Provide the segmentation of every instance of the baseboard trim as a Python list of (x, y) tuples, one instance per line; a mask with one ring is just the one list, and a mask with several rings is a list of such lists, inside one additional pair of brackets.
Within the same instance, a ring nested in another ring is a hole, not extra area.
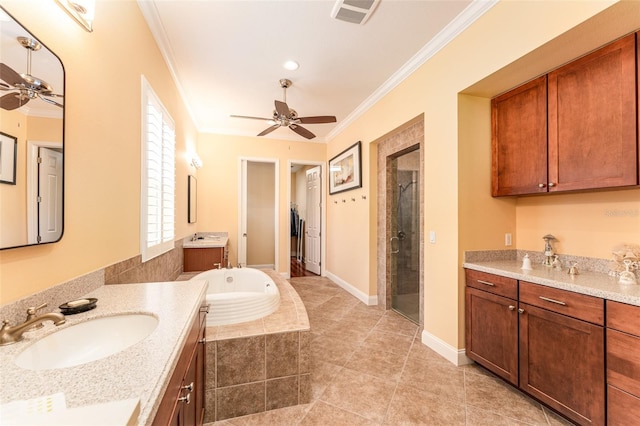
[(455, 365), (460, 366), (470, 364), (474, 362), (465, 355), (465, 349), (458, 349), (452, 346), (423, 329), (421, 342)]
[(342, 288), (367, 305), (374, 306), (378, 304), (378, 300), (377, 296), (370, 296), (366, 294), (357, 288), (330, 272), (325, 270), (325, 276)]

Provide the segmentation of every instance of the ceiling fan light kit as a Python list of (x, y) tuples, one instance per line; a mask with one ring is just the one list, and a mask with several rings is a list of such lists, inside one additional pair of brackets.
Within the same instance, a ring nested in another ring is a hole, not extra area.
[(10, 92), (0, 97), (0, 108), (7, 110), (14, 110), (28, 103), (30, 100), (38, 98), (45, 102), (60, 107), (64, 106), (50, 98), (61, 98), (64, 96), (53, 93), (53, 88), (46, 82), (36, 77), (31, 74), (32, 52), (40, 50), (41, 44), (36, 40), (25, 37), (17, 37), (17, 41), (27, 50), (27, 62), (26, 73), (20, 74), (4, 63), (0, 63), (0, 91), (8, 91)]
[(368, 21), (380, 2), (380, 0), (337, 0), (337, 1), (332, 10), (331, 17), (335, 19), (351, 23), (363, 25)]
[(259, 133), (257, 136), (264, 136), (272, 132), (280, 127), (287, 127), (296, 133), (308, 139), (314, 139), (316, 135), (299, 124), (315, 124), (332, 123), (336, 122), (336, 116), (321, 116), (299, 117), (296, 111), (290, 108), (286, 102), (286, 89), (292, 86), (292, 81), (288, 79), (279, 79), (280, 86), (283, 90), (283, 95), (284, 101), (274, 100), (275, 108), (272, 118), (267, 118), (236, 115), (231, 115), (231, 117), (240, 118), (262, 120), (267, 121), (271, 126)]

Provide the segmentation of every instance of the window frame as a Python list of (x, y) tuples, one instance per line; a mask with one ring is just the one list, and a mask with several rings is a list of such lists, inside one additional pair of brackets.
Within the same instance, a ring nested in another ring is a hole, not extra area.
[[(175, 125), (174, 121), (145, 77), (141, 75), (141, 177), (140, 200), (140, 250), (143, 263), (173, 249), (176, 230), (175, 210), (176, 186), (176, 160), (175, 156), (176, 148)], [(150, 127), (149, 110), (150, 103), (156, 109), (160, 116), (162, 128), (160, 139), (160, 152), (155, 154), (160, 156), (161, 162), (159, 169), (160, 177), (158, 181), (160, 194), (157, 198), (160, 202), (158, 207), (159, 237), (156, 241), (150, 242), (149, 235), (149, 218), (150, 210), (149, 195), (150, 191), (149, 178), (148, 156), (150, 140), (148, 136)], [(172, 220), (170, 225), (167, 220)]]

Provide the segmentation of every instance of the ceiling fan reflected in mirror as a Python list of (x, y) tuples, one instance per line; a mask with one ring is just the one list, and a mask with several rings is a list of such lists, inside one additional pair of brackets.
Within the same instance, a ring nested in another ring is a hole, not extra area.
[(30, 100), (38, 98), (48, 103), (63, 108), (62, 104), (57, 102), (49, 98), (61, 98), (64, 96), (53, 93), (53, 88), (46, 82), (32, 75), (31, 74), (31, 66), (32, 52), (37, 51), (42, 47), (38, 41), (27, 37), (18, 37), (17, 40), (27, 51), (27, 69), (25, 74), (20, 74), (4, 63), (0, 63), (0, 91), (8, 91), (10, 92), (0, 97), (0, 108), (7, 110), (14, 110), (28, 103)]
[(272, 125), (256, 136), (264, 136), (272, 132), (280, 127), (287, 127), (296, 133), (308, 139), (313, 139), (316, 135), (299, 124), (315, 124), (332, 123), (336, 122), (336, 116), (321, 116), (299, 117), (296, 111), (288, 106), (286, 102), (286, 89), (292, 86), (291, 80), (282, 78), (279, 82), (284, 94), (284, 101), (275, 100), (275, 108), (272, 118), (267, 118), (236, 115), (230, 117), (262, 120), (270, 122)]

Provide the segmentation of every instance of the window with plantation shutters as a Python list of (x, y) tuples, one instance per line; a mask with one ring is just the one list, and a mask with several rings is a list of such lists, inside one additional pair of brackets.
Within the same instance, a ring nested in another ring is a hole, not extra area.
[(174, 247), (175, 225), (175, 127), (173, 121), (145, 78), (142, 76), (142, 145), (141, 218), (141, 246), (142, 262), (146, 261), (170, 250)]

